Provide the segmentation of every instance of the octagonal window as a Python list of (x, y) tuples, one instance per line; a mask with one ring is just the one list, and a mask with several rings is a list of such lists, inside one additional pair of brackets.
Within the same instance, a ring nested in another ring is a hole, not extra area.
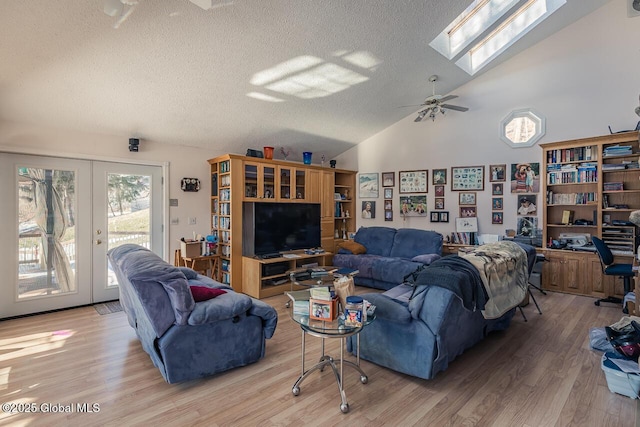
[(500, 127), (501, 135), (501, 139), (513, 148), (526, 147), (534, 145), (545, 133), (545, 120), (543, 116), (532, 109), (513, 110), (509, 115), (502, 120)]

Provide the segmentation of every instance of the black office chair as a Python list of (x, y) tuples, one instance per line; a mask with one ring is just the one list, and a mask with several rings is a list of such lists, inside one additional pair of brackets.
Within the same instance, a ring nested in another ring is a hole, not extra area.
[[(624, 295), (631, 291), (631, 279), (635, 274), (632, 269), (632, 264), (618, 264), (614, 263), (614, 257), (611, 251), (604, 241), (592, 235), (592, 241), (596, 248), (600, 259), (603, 273), (606, 275), (618, 276), (623, 278), (624, 288)], [(596, 300), (594, 303), (597, 307), (602, 302), (622, 303), (623, 301), (619, 298), (610, 296), (605, 298)], [(627, 307), (623, 307), (623, 313), (628, 313)]]

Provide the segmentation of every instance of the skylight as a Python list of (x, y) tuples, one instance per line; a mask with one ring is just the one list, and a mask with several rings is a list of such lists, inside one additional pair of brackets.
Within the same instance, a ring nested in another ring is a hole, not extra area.
[(490, 62), (541, 22), (566, 3), (566, 0), (528, 0), (524, 2), (520, 0), (476, 0), (429, 44), (432, 47), (450, 60), (456, 60), (456, 65), (472, 75)]

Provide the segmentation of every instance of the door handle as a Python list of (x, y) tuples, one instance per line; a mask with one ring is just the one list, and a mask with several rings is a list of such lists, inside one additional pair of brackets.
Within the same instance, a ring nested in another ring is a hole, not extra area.
[(100, 239), (98, 239), (94, 242), (98, 245), (102, 244), (102, 240)]

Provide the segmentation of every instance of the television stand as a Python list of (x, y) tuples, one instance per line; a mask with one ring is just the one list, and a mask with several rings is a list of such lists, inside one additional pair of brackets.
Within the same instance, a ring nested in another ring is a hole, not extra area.
[[(242, 285), (243, 293), (259, 299), (265, 298), (271, 296), (284, 294), (285, 291), (291, 290), (291, 286), (289, 272), (293, 270), (301, 269), (303, 265), (311, 263), (316, 263), (320, 266), (329, 265), (334, 253), (326, 252), (312, 255), (301, 252), (297, 252), (295, 258), (288, 258), (280, 254), (275, 258), (271, 258), (265, 259), (263, 255), (260, 259), (246, 256), (243, 257), (243, 276)], [(297, 290), (305, 289), (304, 287), (294, 285), (292, 289)]]

